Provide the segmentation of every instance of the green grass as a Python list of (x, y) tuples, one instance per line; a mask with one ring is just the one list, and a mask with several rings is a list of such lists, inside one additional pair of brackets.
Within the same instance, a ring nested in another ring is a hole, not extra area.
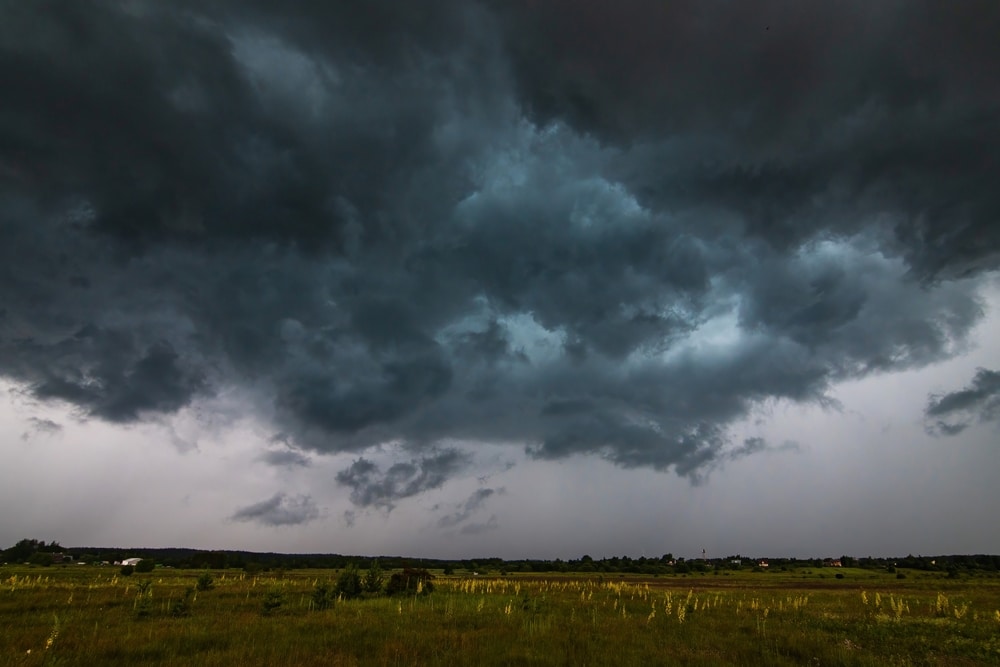
[[(433, 594), (401, 598), (373, 597), (335, 602), (329, 609), (314, 609), (312, 593), (317, 583), (334, 583), (337, 571), (304, 570), (250, 576), (239, 571), (213, 571), (213, 588), (191, 594), (188, 616), (176, 616), (172, 610), (205, 572), (161, 569), (147, 575), (119, 576), (117, 567), (0, 567), (0, 665), (607, 665), (963, 665), (1000, 664), (1000, 578), (952, 579), (908, 571), (906, 580), (883, 572), (843, 568), (839, 580), (831, 567), (773, 572), (651, 577), (608, 575), (513, 575), (506, 577), (438, 577)], [(265, 600), (274, 608), (265, 614)]]

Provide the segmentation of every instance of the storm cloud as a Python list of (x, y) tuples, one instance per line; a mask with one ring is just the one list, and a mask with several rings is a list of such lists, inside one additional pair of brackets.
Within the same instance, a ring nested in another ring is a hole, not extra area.
[[(247, 409), (295, 447), (259, 454), (271, 465), (305, 467), (308, 453), (357, 455), (336, 477), (359, 506), (382, 507), (445, 484), (480, 443), (511, 444), (542, 460), (596, 455), (624, 467), (651, 467), (699, 480), (716, 465), (769, 449), (763, 441), (734, 436), (731, 428), (763, 404), (824, 403), (836, 383), (930, 365), (959, 353), (984, 313), (978, 289), (1000, 263), (1000, 193), (994, 185), (1000, 151), (1000, 8), (993, 2), (809, 5), (791, 2), (426, 2), (313, 3), (65, 2), (6, 6), (0, 37), (0, 373), (42, 400), (67, 404), (82, 418), (131, 425), (239, 393)], [(957, 411), (993, 409), (992, 371), (982, 371), (969, 389), (933, 399), (926, 412), (942, 433), (965, 426)], [(316, 518), (310, 498), (279, 495), (237, 511), (232, 518), (278, 525)], [(366, 453), (390, 443), (401, 444), (404, 460), (382, 464)]]
[(1000, 419), (1000, 372), (987, 369), (979, 368), (970, 385), (963, 389), (941, 395), (930, 396), (925, 412), (925, 416), (929, 422), (928, 431), (936, 435), (952, 436), (962, 432), (974, 421), (988, 422)]
[(441, 486), (451, 476), (460, 470), (467, 461), (467, 456), (456, 450), (448, 450), (406, 462), (393, 463), (384, 471), (375, 463), (362, 457), (336, 475), (337, 482), (351, 489), (351, 501), (360, 506), (371, 506), (391, 510), (395, 502)]

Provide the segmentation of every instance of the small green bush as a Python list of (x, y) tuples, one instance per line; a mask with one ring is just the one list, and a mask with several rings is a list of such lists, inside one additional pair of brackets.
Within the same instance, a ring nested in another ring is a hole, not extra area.
[(355, 565), (351, 563), (344, 569), (338, 577), (335, 590), (338, 596), (344, 599), (351, 599), (360, 596), (363, 590), (363, 585), (361, 577)]
[(183, 595), (178, 601), (174, 602), (170, 608), (170, 614), (174, 617), (178, 618), (190, 616), (192, 603), (193, 603), (194, 589), (188, 586)]
[(198, 577), (196, 585), (198, 591), (206, 591), (211, 590), (214, 586), (214, 579), (210, 573), (205, 572)]
[(262, 603), (261, 613), (265, 616), (269, 616), (279, 609), (284, 604), (284, 594), (279, 590), (274, 589), (270, 591), (266, 594)]
[(334, 594), (330, 586), (326, 582), (321, 582), (316, 584), (311, 595), (312, 608), (316, 610), (323, 610), (327, 609), (332, 605)]
[(134, 607), (136, 618), (141, 619), (151, 617), (153, 611), (151, 581), (147, 580), (138, 582), (136, 597)]
[(378, 560), (374, 559), (369, 567), (362, 582), (362, 589), (367, 593), (380, 593), (383, 587), (385, 578)]

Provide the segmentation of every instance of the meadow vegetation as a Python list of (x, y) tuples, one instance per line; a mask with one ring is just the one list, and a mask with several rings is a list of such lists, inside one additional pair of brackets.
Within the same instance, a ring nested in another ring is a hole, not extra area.
[(828, 568), (762, 572), (664, 576), (571, 574), (487, 576), (433, 576), (420, 570), (293, 570), (253, 574), (240, 570), (192, 570), (161, 568), (123, 578), (117, 567), (85, 565), (37, 566), (0, 566), (0, 664), (9, 665), (568, 665), (961, 665), (1000, 664), (1000, 579), (993, 574), (957, 578), (935, 573), (841, 568), (837, 579)]

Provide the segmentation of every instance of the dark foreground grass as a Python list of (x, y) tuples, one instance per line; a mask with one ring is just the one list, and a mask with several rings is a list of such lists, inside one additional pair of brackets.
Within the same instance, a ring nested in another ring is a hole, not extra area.
[(336, 572), (309, 570), (254, 576), (237, 571), (213, 572), (213, 588), (188, 594), (204, 571), (158, 570), (151, 574), (122, 577), (114, 567), (0, 568), (0, 665), (585, 665), (1000, 665), (1000, 578), (954, 580), (911, 573), (905, 581), (888, 574), (845, 569), (837, 580), (826, 570), (647, 579), (560, 576), (552, 578), (439, 578), (431, 595), (340, 600), (318, 610), (312, 594), (317, 585), (336, 580)]

